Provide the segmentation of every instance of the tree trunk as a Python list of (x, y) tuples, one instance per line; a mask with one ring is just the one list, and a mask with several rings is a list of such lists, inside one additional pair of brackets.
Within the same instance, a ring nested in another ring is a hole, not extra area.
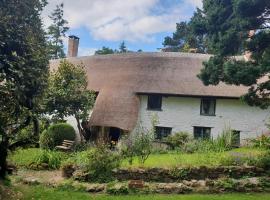
[(7, 167), (7, 160), (6, 162), (8, 151), (8, 137), (4, 134), (6, 133), (1, 133), (5, 135), (2, 135), (2, 141), (0, 143), (0, 179), (4, 179), (6, 177)]
[(33, 122), (34, 132), (34, 136), (38, 136), (40, 134), (40, 130), (39, 121), (37, 117), (36, 116), (32, 118)]
[(84, 140), (83, 133), (81, 132), (83, 132), (80, 122), (79, 118), (76, 114), (75, 117), (75, 118), (77, 122), (77, 127), (79, 131), (80, 139), (82, 143)]

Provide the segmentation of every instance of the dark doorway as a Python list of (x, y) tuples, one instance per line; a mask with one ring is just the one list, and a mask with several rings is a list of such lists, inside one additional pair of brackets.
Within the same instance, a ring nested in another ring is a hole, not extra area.
[(111, 141), (112, 143), (112, 141), (116, 143), (117, 143), (120, 137), (120, 129), (119, 128), (111, 127), (109, 131), (109, 137)]

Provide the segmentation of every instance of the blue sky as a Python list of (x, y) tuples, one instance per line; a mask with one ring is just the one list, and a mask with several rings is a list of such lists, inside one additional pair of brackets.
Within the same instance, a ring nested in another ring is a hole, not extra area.
[[(171, 35), (175, 28), (176, 22), (185, 21), (189, 20), (196, 8), (202, 5), (201, 0), (75, 0), (49, 0), (49, 5), (44, 9), (43, 17), (45, 26), (48, 26), (51, 22), (48, 17), (57, 4), (64, 2), (64, 17), (68, 20), (70, 29), (67, 35), (77, 35), (80, 39), (79, 56), (92, 55), (95, 50), (99, 49), (103, 46), (109, 47), (117, 50), (121, 41), (125, 41), (129, 50), (136, 51), (141, 48), (144, 51), (150, 52), (159, 51), (156, 49), (162, 47), (162, 43), (165, 36)], [(67, 39), (65, 39), (65, 46), (67, 46)]]

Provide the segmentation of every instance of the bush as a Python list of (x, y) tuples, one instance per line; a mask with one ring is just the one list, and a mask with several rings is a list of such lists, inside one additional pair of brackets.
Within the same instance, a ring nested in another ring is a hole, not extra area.
[(166, 139), (165, 137), (165, 141), (170, 147), (170, 148), (174, 150), (178, 148), (182, 149), (185, 144), (190, 140), (190, 134), (186, 132), (179, 132), (177, 133), (176, 133), (167, 137)]
[(256, 164), (259, 168), (260, 167), (267, 169), (270, 169), (270, 151), (268, 151), (268, 152), (264, 154), (265, 155), (259, 157)]
[(185, 144), (184, 141), (181, 146), (180, 150), (187, 153), (192, 153), (199, 152), (197, 153), (214, 152), (224, 152), (232, 149), (232, 145), (234, 138), (233, 140), (233, 135), (231, 129), (227, 128), (225, 128), (221, 134), (215, 139), (204, 139), (206, 140), (201, 139), (197, 140), (197, 139), (190, 140), (186, 140)]
[(89, 162), (83, 167), (85, 167), (84, 171), (88, 174), (88, 177), (89, 181), (100, 182), (108, 182), (112, 180), (113, 180), (112, 174), (112, 170), (116, 168), (120, 167), (121, 161), (121, 155), (116, 152), (111, 151), (108, 147), (104, 145), (101, 145), (97, 147), (89, 150), (88, 150), (86, 154), (87, 158), (86, 161), (84, 157), (83, 156), (84, 162)]
[(135, 152), (134, 141), (132, 137), (126, 137), (121, 140), (121, 145), (120, 147), (121, 153), (123, 156), (123, 157), (127, 159), (129, 164), (131, 165), (133, 164), (133, 160), (136, 155)]
[(153, 132), (152, 131), (144, 130), (143, 128), (139, 130), (134, 134), (136, 134), (134, 138), (134, 147), (133, 147), (135, 155), (138, 156), (139, 160), (141, 164), (144, 164), (147, 159), (152, 152), (153, 134)]
[(76, 135), (75, 132), (74, 128), (70, 125), (65, 123), (58, 123), (60, 124), (55, 124), (50, 126), (48, 129), (43, 131), (40, 137), (40, 147), (44, 149), (53, 149), (56, 147), (54, 146), (61, 145), (63, 141), (64, 140), (75, 140)]
[(48, 168), (49, 169), (59, 169), (61, 164), (62, 158), (63, 160), (63, 155), (62, 153), (49, 150), (40, 150), (40, 154), (37, 155), (34, 159), (33, 165), (41, 166), (45, 164)]
[(270, 149), (270, 136), (265, 135), (261, 135), (261, 136), (251, 140), (252, 147), (253, 146), (257, 148), (259, 148)]

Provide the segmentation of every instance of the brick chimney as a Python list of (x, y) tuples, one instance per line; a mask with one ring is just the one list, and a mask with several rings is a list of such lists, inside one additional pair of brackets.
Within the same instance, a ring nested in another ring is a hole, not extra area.
[(79, 38), (73, 35), (71, 35), (70, 37), (69, 35), (68, 48), (68, 55), (66, 56), (71, 57), (77, 57), (78, 53), (79, 39)]

